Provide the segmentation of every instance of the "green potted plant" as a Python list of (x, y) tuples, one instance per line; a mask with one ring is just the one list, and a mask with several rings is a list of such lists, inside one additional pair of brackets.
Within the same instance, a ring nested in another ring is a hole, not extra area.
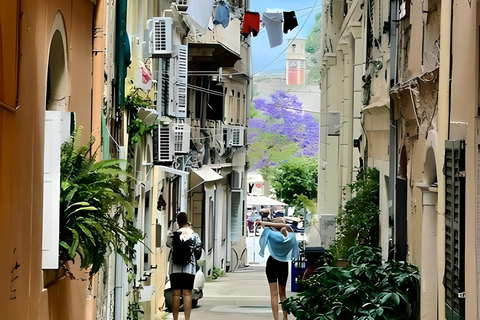
[(131, 263), (134, 256), (134, 245), (143, 238), (142, 232), (133, 226), (134, 211), (129, 198), (128, 180), (133, 177), (121, 166), (128, 166), (125, 160), (114, 159), (96, 162), (96, 155), (92, 147), (94, 140), (93, 136), (86, 145), (80, 145), (82, 127), (79, 127), (72, 135), (71, 139), (63, 144), (61, 150), (61, 183), (60, 206), (60, 240), (59, 244), (60, 266), (60, 273), (57, 278), (65, 274), (74, 277), (69, 273), (68, 262), (80, 257), (80, 268), (89, 268), (90, 277), (98, 272), (104, 263), (105, 255), (109, 250), (113, 250), (122, 256), (127, 264)]
[(346, 319), (369, 320), (381, 319), (398, 320), (410, 320), (419, 319), (419, 297), (420, 277), (418, 268), (405, 262), (388, 261), (382, 264), (381, 248), (364, 246), (354, 246), (349, 249), (349, 259), (350, 266), (346, 268), (332, 267), (328, 266), (317, 269), (316, 273), (303, 283), (304, 291), (296, 296), (289, 297), (282, 304), (284, 309), (295, 316), (299, 320), (342, 320)]

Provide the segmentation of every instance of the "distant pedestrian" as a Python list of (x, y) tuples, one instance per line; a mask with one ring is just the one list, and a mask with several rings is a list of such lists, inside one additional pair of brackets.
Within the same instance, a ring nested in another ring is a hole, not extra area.
[(172, 292), (172, 310), (174, 320), (178, 320), (180, 304), (180, 296), (183, 296), (183, 301), (185, 320), (189, 320), (192, 307), (192, 293), (197, 266), (196, 260), (201, 252), (201, 240), (197, 233), (194, 232), (188, 220), (186, 212), (180, 212), (176, 218), (179, 229), (175, 231), (172, 237), (169, 237), (167, 245), (173, 249), (170, 255), (170, 280)]
[[(278, 310), (279, 298), (282, 303), (286, 298), (286, 285), (288, 277), (288, 261), (298, 257), (299, 250), (296, 238), (292, 228), (286, 224), (284, 218), (276, 218), (271, 222), (260, 221), (256, 223), (265, 228), (260, 238), (260, 256), (263, 257), (265, 248), (267, 245), (271, 254), (266, 263), (266, 274), (270, 290), (271, 306), (274, 320), (278, 320)], [(288, 320), (288, 313), (283, 310), (283, 320)]]

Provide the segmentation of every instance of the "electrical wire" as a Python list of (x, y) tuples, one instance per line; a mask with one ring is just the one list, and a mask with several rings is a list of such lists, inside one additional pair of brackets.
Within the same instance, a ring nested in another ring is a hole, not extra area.
[(121, 147), (118, 143), (113, 137), (110, 132), (107, 125), (105, 125), (106, 130), (111, 139), (115, 144), (117, 147), (117, 151), (120, 152), (120, 149)]
[(252, 76), (254, 76), (260, 72), (264, 70), (271, 65), (286, 52), (295, 39), (297, 38), (303, 28), (306, 24), (309, 18), (314, 10), (314, 7), (317, 5), (318, 1), (319, 0), (316, 0), (314, 5), (312, 8), (312, 9), (305, 20), (305, 21), (293, 39), (291, 40), (289, 45), (271, 62), (264, 67), (253, 74)]

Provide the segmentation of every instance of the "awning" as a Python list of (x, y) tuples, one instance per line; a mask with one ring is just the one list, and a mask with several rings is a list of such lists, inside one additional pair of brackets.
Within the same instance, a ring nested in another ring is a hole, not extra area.
[(249, 195), (247, 197), (247, 205), (267, 205), (274, 206), (278, 205), (279, 206), (284, 206), (288, 204), (263, 196)]
[(215, 181), (222, 179), (223, 179), (223, 177), (210, 168), (206, 166), (203, 166), (201, 169), (197, 170), (192, 170), (192, 172), (199, 176), (204, 182), (208, 182)]
[(223, 179), (223, 177), (206, 165), (201, 168), (202, 169), (190, 171), (196, 175), (192, 175), (191, 184), (191, 185), (195, 185), (189, 189), (188, 192), (189, 192), (198, 187), (204, 183), (205, 183), (205, 188), (209, 188), (210, 189), (214, 187), (214, 181), (217, 181)]

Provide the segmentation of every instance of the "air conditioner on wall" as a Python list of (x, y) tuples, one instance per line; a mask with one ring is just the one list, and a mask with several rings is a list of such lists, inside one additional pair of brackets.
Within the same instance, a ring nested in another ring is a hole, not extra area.
[(154, 17), (147, 21), (147, 32), (148, 36), (147, 38), (149, 42), (147, 46), (148, 50), (150, 56), (154, 58), (160, 58), (171, 57), (172, 53), (172, 38), (173, 34), (172, 30), (173, 20), (169, 17)]
[(153, 159), (154, 163), (164, 163), (173, 161), (174, 153), (174, 144), (172, 131), (172, 127), (168, 125), (159, 125), (158, 128), (154, 129), (152, 134), (153, 138)]
[(226, 131), (226, 142), (225, 140), (226, 147), (242, 147), (244, 144), (244, 127), (238, 126), (229, 126), (224, 128), (224, 131)]
[(185, 154), (189, 153), (190, 149), (190, 135), (191, 129), (190, 125), (183, 123), (175, 123), (170, 125), (172, 128), (171, 133), (172, 131), (173, 137), (174, 149), (174, 153), (179, 154)]

